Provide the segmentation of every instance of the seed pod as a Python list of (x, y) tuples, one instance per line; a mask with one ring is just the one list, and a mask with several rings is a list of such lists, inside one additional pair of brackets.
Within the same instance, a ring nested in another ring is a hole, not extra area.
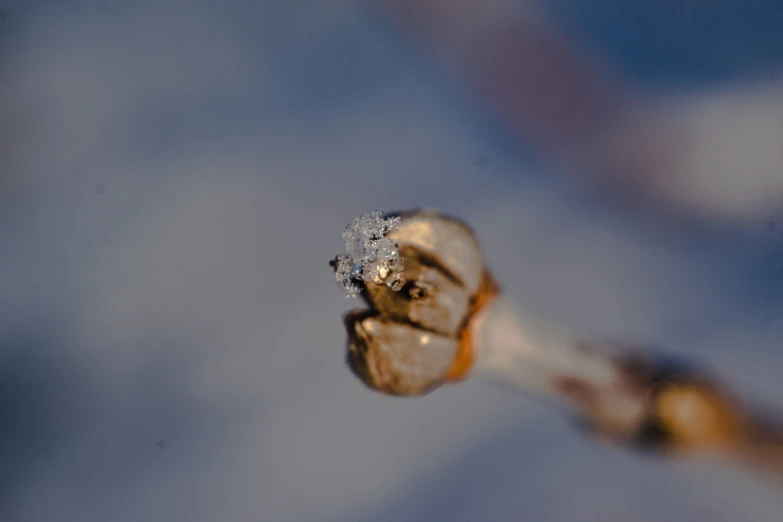
[(399, 225), (386, 235), (394, 242), (404, 263), (402, 288), (394, 289), (383, 281), (361, 280), (362, 296), (371, 309), (353, 311), (344, 317), (349, 340), (347, 362), (355, 374), (373, 390), (392, 395), (423, 395), (445, 382), (463, 379), (471, 371), (473, 356), (470, 324), (480, 308), (484, 307), (499, 292), (494, 280), (484, 267), (480, 247), (470, 228), (459, 220), (430, 211), (414, 211), (407, 213), (386, 214), (385, 218), (400, 217)]

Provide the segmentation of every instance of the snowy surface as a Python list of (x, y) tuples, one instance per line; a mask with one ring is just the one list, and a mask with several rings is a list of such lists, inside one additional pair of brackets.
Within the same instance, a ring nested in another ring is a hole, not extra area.
[[(749, 237), (705, 233), (683, 240), (677, 229), (641, 227), (568, 191), (509, 152), (508, 142), (460, 103), (451, 85), (376, 18), (365, 18), (347, 4), (252, 1), (130, 3), (118, 2), (19, 2), (8, 8), (4, 53), (0, 128), (5, 144), (0, 190), (0, 336), (0, 518), (5, 522), (193, 522), (536, 521), (779, 521), (783, 505), (776, 491), (733, 475), (638, 457), (593, 445), (557, 416), (525, 399), (478, 383), (443, 389), (422, 399), (400, 400), (372, 394), (351, 376), (344, 363), (343, 300), (327, 266), (347, 220), (372, 208), (400, 209), (427, 206), (460, 216), (473, 225), (504, 288), (531, 311), (585, 333), (649, 340), (700, 359), (763, 403), (781, 403), (782, 226), (744, 222)], [(11, 25), (22, 8), (30, 10), (21, 26)]]

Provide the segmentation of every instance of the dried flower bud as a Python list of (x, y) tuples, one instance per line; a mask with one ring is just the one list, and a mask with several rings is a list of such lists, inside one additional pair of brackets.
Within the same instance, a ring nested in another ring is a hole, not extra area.
[[(460, 221), (431, 211), (416, 211), (383, 216), (396, 225), (387, 232), (387, 239), (393, 241), (400, 259), (405, 259), (405, 271), (399, 274), (404, 282), (399, 288), (390, 288), (387, 281), (368, 278), (359, 281), (362, 296), (369, 306), (369, 310), (352, 312), (344, 318), (349, 337), (348, 362), (354, 373), (370, 387), (381, 392), (394, 395), (420, 395), (428, 392), (444, 382), (463, 378), (470, 371), (473, 358), (469, 325), (479, 309), (498, 291), (493, 279), (483, 266), (481, 250), (470, 228)], [(373, 213), (372, 219), (381, 219)]]

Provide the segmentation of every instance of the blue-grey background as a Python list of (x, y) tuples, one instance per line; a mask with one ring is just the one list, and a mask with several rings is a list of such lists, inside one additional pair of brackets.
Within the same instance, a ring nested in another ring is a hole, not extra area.
[[(383, 397), (365, 390), (343, 366), (344, 336), (340, 315), (350, 306), (332, 280), (327, 261), (341, 250), (339, 231), (356, 215), (370, 210), (429, 206), (461, 216), (477, 228), (491, 266), (508, 291), (536, 314), (588, 334), (644, 340), (701, 360), (759, 403), (783, 406), (783, 224), (762, 216), (734, 228), (703, 223), (693, 236), (656, 232), (579, 193), (532, 161), (462, 95), (457, 81), (436, 68), (394, 26), (352, 2), (295, 0), (133, 1), (0, 0), (0, 520), (12, 522), (251, 521), (277, 522), (446, 521), (778, 521), (783, 507), (774, 488), (730, 472), (634, 456), (588, 442), (561, 417), (519, 396), (473, 381), (414, 401)], [(783, 5), (773, 0), (678, 1), (554, 0), (543, 4), (568, 33), (649, 90), (696, 99), (705, 91), (714, 110), (694, 124), (724, 152), (771, 139), (768, 183), (773, 189), (783, 170), (775, 140), (780, 134), (758, 136), (778, 121), (783, 64)], [(721, 118), (722, 87), (746, 83), (754, 88), (726, 95), (726, 104), (762, 101), (761, 113), (774, 119), (732, 130), (734, 118)]]

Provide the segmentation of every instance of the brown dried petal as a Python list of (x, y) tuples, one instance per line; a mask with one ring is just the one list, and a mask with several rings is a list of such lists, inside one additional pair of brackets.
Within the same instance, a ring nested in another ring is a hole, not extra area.
[(353, 311), (346, 315), (344, 320), (348, 334), (348, 353), (347, 362), (354, 373), (369, 387), (380, 392), (392, 395), (410, 396), (426, 394), (442, 383), (458, 352), (458, 344), (455, 338), (441, 335), (421, 329), (409, 323), (396, 322), (373, 311)]

